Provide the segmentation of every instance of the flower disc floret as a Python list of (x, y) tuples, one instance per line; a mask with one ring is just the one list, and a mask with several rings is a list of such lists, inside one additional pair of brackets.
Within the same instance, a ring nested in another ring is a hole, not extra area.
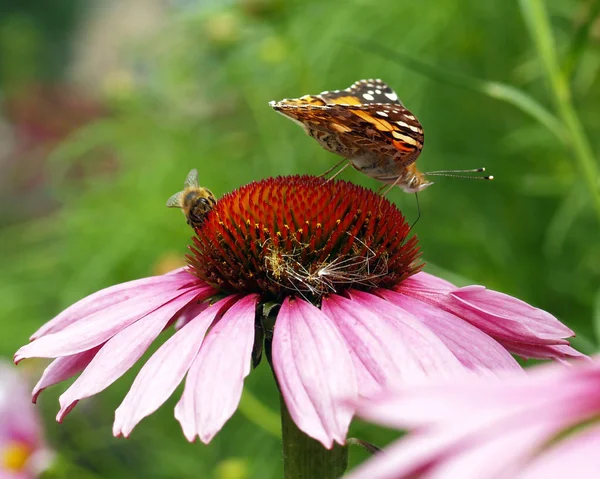
[(391, 288), (418, 271), (421, 266), (418, 261), (420, 254), (416, 237), (407, 238), (410, 228), (401, 212), (389, 201), (372, 191), (345, 181), (326, 181), (320, 178), (305, 176), (271, 178), (246, 185), (220, 199), (201, 227), (197, 229), (189, 260), (195, 274), (211, 285), (227, 293), (254, 292), (274, 300), (292, 294), (316, 298), (328, 293), (339, 293), (349, 288), (367, 290), (379, 287)]

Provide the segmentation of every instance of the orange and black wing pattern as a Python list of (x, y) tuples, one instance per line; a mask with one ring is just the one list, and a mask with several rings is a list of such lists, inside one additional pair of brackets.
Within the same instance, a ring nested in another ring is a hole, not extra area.
[(394, 156), (401, 167), (415, 162), (423, 147), (423, 130), (415, 116), (402, 105), (394, 91), (381, 80), (361, 80), (344, 90), (326, 91), (316, 95), (308, 95), (295, 99), (288, 99), (269, 103), (275, 110), (304, 126), (312, 136), (317, 136), (310, 131), (321, 132), (338, 136), (339, 143), (354, 147), (358, 154), (367, 152), (375, 156)]

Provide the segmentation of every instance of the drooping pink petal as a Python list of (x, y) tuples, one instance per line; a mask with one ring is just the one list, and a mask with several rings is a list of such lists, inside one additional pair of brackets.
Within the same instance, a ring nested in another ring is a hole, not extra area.
[[(513, 297), (494, 291), (488, 290), (482, 286), (472, 286), (450, 289), (449, 283), (440, 285), (438, 279), (424, 273), (418, 273), (414, 277), (402, 282), (394, 289), (398, 292), (437, 306), (469, 322), (495, 339), (504, 346), (506, 342), (539, 345), (568, 345), (566, 338), (573, 336), (573, 332), (550, 314)], [(546, 357), (540, 356), (540, 360)]]
[(504, 340), (503, 339), (502, 343), (506, 349), (526, 359), (534, 358), (535, 359), (551, 359), (568, 364), (567, 360), (572, 359), (589, 360), (589, 357), (576, 350), (569, 345), (563, 344), (554, 345), (538, 344), (532, 344), (520, 343)]
[[(535, 389), (532, 386), (530, 376), (512, 373), (502, 378), (486, 377), (484, 383), (481, 376), (464, 376), (460, 378), (432, 382), (418, 387), (404, 388), (402, 393), (386, 394), (361, 403), (358, 412), (361, 416), (387, 426), (410, 429), (427, 427), (433, 424), (446, 424), (456, 422), (463, 425), (467, 422), (488, 421), (521, 414), (547, 417), (556, 416), (562, 417), (576, 415), (585, 416), (590, 407), (582, 399), (591, 396), (593, 405), (594, 391), (600, 379), (593, 369), (578, 368), (574, 377), (570, 368), (562, 366), (560, 370), (548, 369), (549, 374), (544, 375), (544, 367), (536, 373)], [(572, 397), (581, 397), (577, 409), (567, 414), (562, 409), (570, 407)], [(557, 379), (562, 376), (571, 378), (564, 388), (557, 389)]]
[[(42, 425), (39, 415), (39, 410), (28, 401), (29, 393), (25, 378), (20, 375), (18, 370), (11, 364), (0, 360), (0, 461), (2, 458), (3, 442), (17, 439), (33, 447), (38, 447), (42, 436)], [(0, 462), (0, 473), (3, 472), (3, 462)]]
[(102, 346), (98, 346), (86, 351), (69, 356), (61, 357), (54, 360), (44, 371), (40, 379), (34, 388), (32, 394), (32, 402), (36, 402), (39, 395), (42, 391), (48, 387), (70, 378), (85, 369)]
[[(26, 380), (12, 364), (0, 360), (0, 479), (32, 479), (38, 476), (51, 465), (54, 454), (48, 447), (44, 439), (43, 426), (39, 409), (29, 402), (29, 387)], [(12, 448), (17, 448), (27, 455), (22, 464), (11, 464)]]
[(121, 331), (107, 341), (81, 375), (59, 398), (61, 408), (56, 418), (60, 423), (65, 416), (80, 399), (88, 397), (102, 391), (129, 370), (143, 354), (177, 312), (196, 297), (196, 291), (192, 290), (167, 303)]
[(434, 464), (431, 469), (424, 477), (428, 479), (445, 479), (450, 478), (473, 479), (497, 477), (503, 477), (510, 478), (515, 477), (524, 460), (530, 455), (531, 451), (541, 446), (548, 437), (557, 432), (555, 425), (535, 422), (528, 423), (526, 417), (519, 426), (506, 431), (504, 427), (491, 428), (485, 431), (480, 431), (457, 448), (453, 447), (450, 452), (438, 461), (434, 460)]
[[(460, 363), (437, 336), (412, 315), (376, 296), (354, 290), (351, 294), (351, 300), (335, 295), (323, 300), (322, 310), (333, 318), (355, 358), (355, 366), (357, 370), (364, 369), (380, 387), (392, 388), (411, 381), (420, 381), (425, 377), (432, 375), (444, 375), (462, 370)], [(358, 390), (361, 395), (369, 395), (373, 393), (372, 384), (368, 384), (368, 389), (362, 388)]]
[(402, 281), (401, 286), (402, 290), (425, 291), (435, 292), (438, 293), (449, 292), (457, 289), (457, 287), (451, 283), (443, 279), (425, 272), (421, 271)]
[(234, 296), (229, 296), (212, 305), (178, 331), (161, 346), (141, 369), (128, 393), (116, 411), (113, 432), (115, 436), (121, 435), (128, 436), (139, 421), (153, 412), (165, 402), (182, 380), (201, 346), (206, 332), (215, 319), (232, 304), (238, 299)]
[[(558, 415), (552, 422), (540, 422), (526, 410), (504, 412), (500, 408), (487, 413), (478, 411), (478, 405), (474, 402), (470, 410), (479, 412), (476, 416), (470, 415), (467, 409), (464, 414), (450, 419), (449, 423), (432, 421), (426, 418), (426, 413), (421, 414), (425, 421), (413, 421), (424, 423), (434, 422), (436, 426), (416, 431), (385, 450), (386, 451), (350, 473), (347, 479), (370, 478), (385, 479), (389, 478), (402, 479), (411, 479), (415, 477), (431, 479), (459, 478), (464, 479), (477, 479), (487, 477), (515, 477), (513, 467), (526, 459), (529, 454), (570, 421), (562, 415)], [(432, 398), (435, 403), (433, 411), (439, 418), (445, 416), (434, 408), (438, 405), (443, 405), (446, 398), (438, 401)], [(394, 410), (396, 414), (404, 415), (408, 422), (414, 422), (407, 418), (411, 414)], [(411, 403), (417, 408), (419, 399), (411, 397)], [(468, 399), (468, 394), (475, 391), (464, 391), (464, 398)], [(421, 409), (431, 407), (431, 401)], [(429, 396), (424, 394), (422, 398)]]
[(46, 323), (31, 336), (31, 341), (47, 334), (58, 332), (71, 324), (107, 307), (111, 306), (146, 293), (153, 292), (159, 293), (165, 290), (175, 290), (189, 283), (200, 283), (197, 278), (182, 268), (165, 275), (149, 277), (118, 284), (99, 291), (84, 298), (67, 308), (54, 318)]
[(286, 297), (278, 314), (274, 331), (272, 356), (274, 368), (279, 386), (291, 417), (299, 428), (308, 435), (319, 441), (327, 448), (331, 448), (334, 441), (343, 444), (354, 409), (344, 400), (354, 398), (357, 394), (356, 374), (351, 357), (343, 338), (330, 318), (320, 310), (307, 302), (299, 299), (291, 300)]
[(175, 409), (175, 417), (181, 424), (186, 437), (191, 443), (198, 434), (202, 442), (208, 443), (237, 409), (241, 397), (244, 379), (250, 371), (252, 349), (254, 341), (256, 306), (258, 295), (248, 295), (241, 299), (227, 310), (221, 319), (211, 328), (202, 344), (200, 351), (193, 362), (187, 376), (184, 392)]
[[(120, 303), (115, 304), (86, 317), (84, 321), (79, 321), (55, 333), (49, 333), (20, 348), (15, 355), (15, 362), (32, 357), (53, 357), (66, 356), (85, 351), (105, 342), (120, 331), (156, 309), (187, 292), (188, 290), (166, 290), (159, 293), (154, 292), (136, 296)], [(211, 289), (206, 290), (192, 288), (200, 297)]]
[[(573, 439), (582, 432), (579, 426), (598, 416), (600, 409), (599, 392), (600, 376), (600, 363), (591, 361), (577, 363), (570, 367), (556, 365), (539, 367), (529, 377), (509, 372), (503, 379), (470, 375), (454, 380), (434, 381), (417, 387), (413, 386), (360, 403), (357, 411), (359, 415), (385, 425), (414, 431), (350, 475), (352, 479), (364, 477), (406, 479), (417, 477), (425, 479), (443, 479), (448, 478), (475, 479), (487, 477), (518, 478), (531, 461), (542, 463), (548, 448), (556, 447)], [(566, 464), (560, 474), (547, 476), (548, 468), (543, 475), (526, 478), (566, 477), (569, 468)]]
[(531, 463), (518, 474), (518, 479), (555, 479), (562, 478), (595, 479), (600, 469), (600, 424), (582, 430), (575, 434), (569, 434), (545, 450), (538, 451)]
[(175, 330), (179, 330), (184, 326), (190, 321), (196, 317), (205, 309), (209, 306), (209, 302), (204, 302), (194, 301), (189, 304), (180, 311), (177, 315), (174, 325)]
[[(356, 372), (357, 377), (358, 393), (362, 396), (370, 396), (378, 392), (392, 379), (392, 384), (403, 376), (413, 374), (419, 367), (409, 348), (405, 347), (403, 338), (385, 319), (368, 312), (368, 317), (363, 317), (359, 312), (354, 310), (356, 317), (348, 316), (342, 305), (338, 306), (336, 294), (322, 299), (322, 312), (334, 321), (348, 346)], [(399, 342), (391, 348), (389, 346), (388, 340)], [(366, 309), (360, 306), (360, 310)]]
[(352, 470), (344, 479), (385, 479), (422, 478), (425, 473), (438, 458), (443, 456), (452, 445), (455, 439), (452, 435), (444, 434), (433, 434), (426, 431), (413, 433), (409, 441), (398, 441), (385, 448), (383, 452)]
[(495, 340), (471, 324), (437, 307), (406, 295), (400, 294), (390, 290), (381, 289), (377, 292), (384, 298), (412, 314), (422, 322), (437, 335), (467, 369), (474, 371), (480, 374), (494, 374), (498, 371), (509, 370), (521, 371), (522, 369), (508, 351)]
[(539, 344), (568, 344), (564, 338), (572, 337), (575, 333), (547, 312), (534, 307), (518, 299), (505, 294), (487, 289), (481, 286), (469, 286), (451, 291), (450, 296), (457, 301), (450, 303), (451, 307), (460, 311), (460, 316), (469, 321), (473, 321), (475, 325), (495, 336), (514, 341), (532, 342)]

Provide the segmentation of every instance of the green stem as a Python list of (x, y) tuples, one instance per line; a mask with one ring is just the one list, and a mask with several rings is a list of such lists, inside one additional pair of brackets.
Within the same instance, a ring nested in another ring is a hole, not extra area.
[(298, 428), (290, 415), (278, 384), (272, 358), (272, 334), (276, 317), (275, 309), (269, 308), (263, 311), (261, 323), (266, 332), (265, 337), (264, 352), (271, 369), (280, 394), (281, 424), (283, 453), (284, 479), (336, 479), (342, 476), (348, 467), (348, 447), (339, 445), (335, 443), (331, 449), (327, 449), (319, 442), (308, 436)]
[(343, 475), (348, 465), (348, 447), (335, 444), (332, 449), (328, 450), (319, 442), (311, 438), (304, 433), (300, 431), (290, 416), (282, 396), (281, 399), (281, 413), (283, 448), (284, 479), (306, 479), (310, 478), (329, 479), (337, 479)]
[(567, 79), (559, 67), (554, 41), (545, 5), (543, 0), (520, 0), (521, 10), (528, 28), (537, 48), (541, 60), (543, 64), (554, 95), (558, 113), (569, 133), (572, 149), (600, 219), (600, 188), (598, 183), (600, 177), (597, 164), (593, 152), (580, 121), (573, 106), (570, 87)]

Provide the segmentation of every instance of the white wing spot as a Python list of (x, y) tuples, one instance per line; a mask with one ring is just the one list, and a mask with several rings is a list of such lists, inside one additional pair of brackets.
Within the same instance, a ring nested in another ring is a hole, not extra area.
[(382, 93), (380, 89), (377, 89), (375, 90), (376, 94), (380, 95)]
[(381, 116), (386, 117), (388, 117), (388, 114), (384, 111), (377, 111), (376, 113)]
[(409, 114), (405, 114), (405, 117), (409, 119), (413, 119), (414, 121), (415, 117), (414, 116)]
[(384, 95), (392, 101), (397, 101), (398, 99), (397, 94), (393, 92), (389, 93), (384, 93), (386, 94)]
[(374, 96), (372, 94), (366, 93), (362, 95), (365, 99), (370, 101), (374, 100)]

